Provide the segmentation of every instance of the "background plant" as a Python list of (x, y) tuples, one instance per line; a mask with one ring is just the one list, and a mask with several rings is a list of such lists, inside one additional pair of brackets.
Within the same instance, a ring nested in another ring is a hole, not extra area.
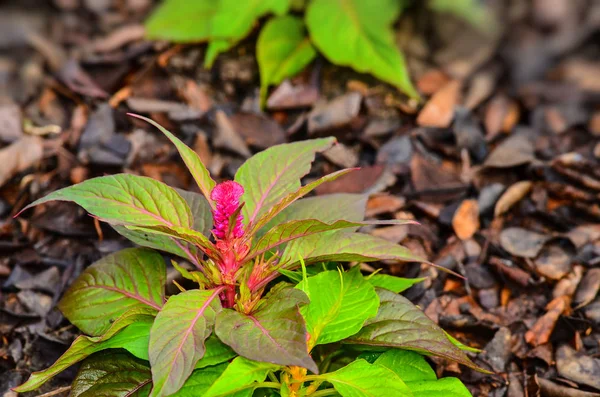
[[(16, 391), (32, 391), (69, 366), (85, 359), (72, 388), (72, 396), (126, 395), (147, 396), (248, 396), (271, 389), (271, 395), (294, 396), (323, 396), (337, 394), (344, 396), (441, 395), (469, 396), (467, 389), (456, 378), (438, 379), (420, 354), (435, 355), (478, 369), (462, 351), (467, 348), (451, 338), (399, 292), (420, 281), (376, 274), (364, 278), (357, 266), (346, 272), (337, 269), (337, 262), (388, 260), (419, 261), (406, 248), (373, 236), (356, 232), (361, 225), (387, 223), (402, 224), (408, 221), (364, 221), (366, 195), (340, 194), (300, 199), (316, 187), (353, 170), (341, 170), (303, 186), (299, 180), (309, 172), (314, 156), (334, 145), (334, 139), (326, 138), (275, 146), (254, 156), (240, 167), (234, 180), (216, 184), (197, 155), (176, 137), (149, 119), (137, 116), (156, 126), (174, 143), (198, 185), (201, 194), (176, 190), (151, 178), (125, 174), (95, 178), (54, 192), (25, 208), (53, 200), (74, 201), (86, 209), (90, 214), (112, 225), (119, 232), (144, 248), (129, 248), (107, 256), (86, 269), (67, 292), (58, 306), (65, 316), (85, 333), (48, 369), (35, 373)], [(197, 284), (197, 288), (187, 290), (176, 283), (181, 293), (167, 297), (165, 292), (166, 268), (163, 258), (153, 248), (183, 257), (196, 267), (192, 271), (172, 262), (181, 275)]]
[[(352, 68), (359, 72), (369, 73), (380, 79), (393, 85), (411, 98), (420, 98), (409, 77), (404, 57), (396, 44), (392, 27), (404, 9), (413, 3), (409, 0), (311, 0), (305, 1), (283, 0), (257, 0), (240, 2), (236, 0), (197, 0), (193, 1), (165, 0), (146, 23), (147, 35), (154, 39), (164, 39), (176, 42), (208, 42), (204, 63), (205, 67), (210, 68), (218, 55), (232, 47), (251, 32), (260, 17), (273, 14), (261, 30), (258, 38), (256, 52), (261, 78), (261, 102), (265, 100), (268, 87), (298, 73), (316, 57), (318, 49), (331, 63)], [(488, 29), (492, 26), (489, 16), (477, 0), (429, 0), (426, 5), (433, 10), (456, 14), (483, 29)]]

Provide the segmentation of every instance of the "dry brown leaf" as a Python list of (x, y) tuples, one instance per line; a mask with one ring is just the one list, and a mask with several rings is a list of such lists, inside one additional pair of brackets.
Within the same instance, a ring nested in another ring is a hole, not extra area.
[(453, 228), (457, 236), (462, 240), (470, 239), (479, 229), (480, 225), (479, 216), (479, 209), (477, 200), (471, 199), (463, 201), (454, 214), (452, 221)]
[(502, 195), (497, 202), (495, 208), (494, 212), (494, 216), (497, 217), (503, 214), (509, 210), (514, 205), (521, 200), (528, 194), (531, 189), (533, 185), (531, 181), (520, 181), (510, 186)]
[(416, 84), (419, 92), (420, 92), (424, 95), (431, 95), (438, 91), (445, 85), (449, 82), (449, 78), (443, 71), (436, 69), (425, 72), (417, 81)]
[(546, 307), (546, 313), (536, 321), (536, 323), (525, 333), (525, 340), (531, 345), (536, 346), (547, 343), (550, 339), (552, 333), (560, 316), (567, 310), (570, 302), (570, 298), (566, 296), (561, 296), (552, 300)]
[(517, 227), (512, 227), (503, 230), (500, 234), (500, 243), (503, 249), (516, 256), (526, 258), (535, 258), (539, 253), (544, 245), (550, 237), (543, 234)]
[(28, 136), (24, 136), (17, 141), (6, 147), (0, 150), (0, 186), (4, 185), (7, 181), (17, 174), (37, 164), (43, 158), (44, 150), (43, 140), (38, 137)]
[(382, 214), (387, 213), (391, 213), (395, 212), (404, 206), (405, 202), (405, 198), (394, 196), (387, 194), (382, 194), (370, 197), (367, 203), (366, 214), (367, 217), (371, 217)]
[(419, 114), (417, 118), (417, 123), (419, 126), (443, 128), (449, 127), (454, 117), (454, 110), (460, 99), (460, 93), (462, 85), (460, 81), (454, 80), (445, 85), (431, 97)]

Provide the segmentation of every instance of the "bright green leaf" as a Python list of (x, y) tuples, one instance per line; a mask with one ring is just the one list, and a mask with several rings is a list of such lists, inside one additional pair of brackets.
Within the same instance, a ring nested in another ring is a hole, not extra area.
[(414, 285), (421, 282), (425, 280), (425, 278), (403, 278), (389, 275), (385, 274), (376, 274), (367, 278), (368, 282), (372, 284), (373, 286), (383, 288), (391, 291), (397, 293), (403, 292)]
[(215, 332), (218, 337), (240, 355), (253, 360), (268, 362), (281, 365), (293, 365), (305, 367), (314, 372), (318, 372), (316, 365), (308, 354), (305, 323), (299, 311), (299, 305), (309, 303), (306, 295), (301, 291), (288, 287), (272, 289), (266, 297), (264, 304), (260, 309), (249, 315), (232, 310), (223, 310), (217, 317)]
[(194, 371), (186, 381), (182, 388), (176, 393), (171, 395), (170, 397), (197, 397), (202, 396), (223, 373), (229, 364), (227, 363), (221, 363), (223, 364), (208, 367)]
[(112, 348), (124, 348), (138, 354), (143, 354), (143, 345), (145, 340), (146, 357), (148, 346), (148, 335), (155, 311), (147, 306), (132, 309), (116, 319), (107, 331), (102, 336), (90, 337), (83, 335), (76, 338), (68, 350), (51, 366), (45, 370), (32, 373), (28, 381), (14, 390), (20, 393), (36, 389), (56, 375), (72, 365), (99, 351)]
[(424, 357), (417, 353), (412, 351), (395, 349), (390, 349), (378, 357), (373, 364), (383, 366), (393, 371), (406, 383), (416, 381), (436, 381), (437, 377), (435, 373)]
[(221, 5), (221, 0), (199, 0), (190, 2), (189, 0), (166, 0), (157, 8), (146, 22), (146, 35), (151, 39), (159, 39), (182, 42), (193, 42), (206, 41), (212, 37), (211, 29), (214, 16), (218, 13)]
[(316, 52), (305, 32), (304, 23), (300, 18), (288, 15), (271, 19), (263, 28), (257, 40), (257, 61), (259, 66), (261, 82), (261, 104), (265, 104), (268, 86), (278, 84), (286, 78), (294, 76), (313, 60), (316, 56)]
[(321, 344), (336, 342), (355, 334), (361, 329), (366, 320), (376, 315), (379, 304), (379, 299), (374, 289), (363, 277), (358, 271), (343, 272), (333, 271), (327, 271), (300, 282), (296, 287), (306, 293), (310, 300), (309, 304), (300, 308), (300, 312), (306, 321), (306, 326), (310, 336), (309, 347)]
[[(211, 177), (209, 172), (201, 160), (198, 154), (186, 145), (174, 135), (159, 124), (148, 118), (139, 115), (129, 114), (132, 116), (145, 121), (157, 128), (174, 144), (201, 191), (208, 201), (209, 199), (209, 205), (213, 206), (212, 202), (210, 199), (210, 194), (216, 183)], [(185, 18), (190, 18), (189, 13)], [(187, 224), (183, 224), (180, 226), (188, 226)]]
[(398, 17), (402, 7), (402, 1), (396, 0), (312, 0), (307, 9), (305, 18), (310, 35), (316, 47), (334, 64), (351, 67), (361, 73), (370, 73), (382, 80), (393, 84), (409, 96), (415, 98), (420, 98), (410, 80), (405, 60), (395, 43), (392, 25)]
[(423, 261), (405, 247), (377, 237), (361, 233), (349, 233), (342, 230), (312, 235), (289, 243), (283, 253), (279, 262), (286, 263), (285, 268), (292, 269), (298, 266), (298, 258), (303, 258), (306, 264), (325, 261), (333, 261), (346, 262), (357, 261), (366, 262), (380, 260), (415, 261), (420, 262)]
[(237, 42), (225, 39), (213, 39), (208, 45), (206, 51), (204, 59), (204, 68), (209, 69), (212, 67), (218, 55), (231, 49)]
[(278, 370), (280, 366), (271, 363), (254, 361), (241, 357), (237, 357), (231, 362), (219, 378), (213, 384), (202, 397), (216, 397), (229, 396), (241, 391), (253, 388), (256, 382), (263, 382), (269, 372)]
[(412, 397), (413, 393), (409, 389), (405, 383), (392, 371), (384, 367), (369, 363), (363, 359), (357, 360), (342, 368), (334, 372), (328, 373), (319, 377), (333, 384), (342, 397), (384, 397), (395, 396)]
[(427, 381), (405, 382), (415, 396), (424, 397), (437, 397), (441, 396), (446, 397), (472, 397), (472, 395), (460, 380), (452, 377), (444, 378), (435, 381)]
[(480, 370), (466, 355), (449, 340), (443, 330), (425, 315), (422, 311), (412, 304), (409, 300), (402, 296), (386, 290), (377, 288), (376, 290), (381, 302), (379, 310), (376, 316), (366, 321), (365, 325), (359, 333), (347, 339), (348, 343), (359, 344), (382, 347), (394, 347), (418, 352), (424, 354), (437, 356), (458, 362), (472, 368)]
[(147, 397), (151, 386), (150, 369), (146, 363), (135, 358), (123, 351), (109, 350), (93, 355), (84, 361), (72, 385), (70, 395), (72, 397)]
[(191, 213), (184, 199), (172, 188), (160, 182), (150, 178), (127, 174), (126, 173), (89, 179), (81, 183), (55, 191), (25, 207), (23, 211), (34, 206), (50, 201), (71, 201), (78, 204), (91, 214), (109, 223), (148, 226), (162, 225), (167, 226), (191, 226)]
[(138, 307), (148, 307), (158, 311), (162, 307), (165, 295), (166, 269), (162, 256), (156, 252), (145, 248), (133, 248), (120, 251), (103, 258), (86, 269), (71, 286), (64, 296), (58, 306), (67, 319), (88, 335), (96, 336), (101, 335), (109, 328), (114, 320), (131, 309)]
[(235, 181), (239, 183), (244, 187), (245, 191), (241, 199), (245, 204), (243, 210), (245, 223), (253, 223), (260, 215), (264, 214), (287, 195), (300, 189), (301, 185), (300, 179), (309, 172), (316, 153), (324, 151), (334, 144), (335, 138), (323, 138), (273, 146), (255, 155), (246, 161), (238, 170), (235, 176)]
[(191, 290), (171, 297), (158, 314), (151, 329), (149, 349), (149, 360), (152, 368), (153, 388), (150, 396), (157, 397), (167, 396), (176, 392), (181, 388), (205, 352), (205, 341), (212, 332), (216, 315), (221, 310), (221, 306), (218, 297), (220, 289), (213, 290)]

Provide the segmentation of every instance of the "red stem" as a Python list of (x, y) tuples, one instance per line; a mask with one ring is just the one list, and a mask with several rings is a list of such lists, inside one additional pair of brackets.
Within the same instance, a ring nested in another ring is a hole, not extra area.
[(224, 285), (225, 288), (223, 292), (222, 305), (225, 308), (231, 308), (234, 306), (235, 302), (235, 285)]

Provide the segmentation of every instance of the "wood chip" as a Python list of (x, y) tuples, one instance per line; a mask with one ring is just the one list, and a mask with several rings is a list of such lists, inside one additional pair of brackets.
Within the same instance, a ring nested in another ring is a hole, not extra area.
[(419, 126), (430, 127), (445, 128), (449, 127), (454, 117), (454, 110), (459, 101), (461, 88), (462, 86), (460, 82), (454, 79), (445, 85), (431, 97), (419, 114), (417, 118), (417, 123)]
[(505, 191), (497, 202), (495, 208), (494, 212), (494, 216), (497, 217), (505, 213), (517, 203), (525, 197), (530, 191), (533, 185), (531, 181), (521, 181), (512, 185)]
[(478, 231), (480, 226), (479, 217), (479, 209), (477, 200), (470, 199), (463, 201), (456, 211), (452, 219), (452, 226), (457, 236), (462, 240), (468, 240)]

